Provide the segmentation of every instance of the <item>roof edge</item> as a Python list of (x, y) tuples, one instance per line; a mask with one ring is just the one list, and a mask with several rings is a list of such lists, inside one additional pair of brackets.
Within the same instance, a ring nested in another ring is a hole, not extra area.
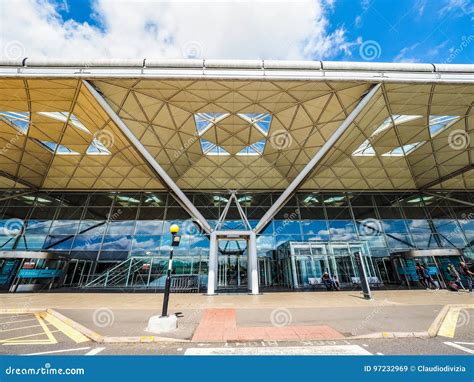
[(474, 64), (428, 63), (402, 63), (380, 62), (332, 61), (251, 60), (229, 60), (207, 59), (155, 59), (151, 58), (135, 59), (95, 59), (91, 60), (75, 59), (49, 59), (24, 57), (20, 59), (8, 60), (0, 60), (0, 67), (33, 68), (76, 68), (80, 69), (89, 68), (156, 68), (179, 69), (217, 69), (256, 70), (260, 69), (267, 70), (292, 70), (323, 71), (379, 71), (414, 72), (431, 72), (474, 73)]

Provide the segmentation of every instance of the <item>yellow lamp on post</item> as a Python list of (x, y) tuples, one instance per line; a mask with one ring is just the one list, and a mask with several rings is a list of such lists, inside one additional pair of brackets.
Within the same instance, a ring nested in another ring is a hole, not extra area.
[(168, 317), (168, 307), (170, 290), (173, 255), (173, 250), (175, 246), (179, 246), (180, 241), (180, 237), (178, 234), (179, 230), (179, 226), (177, 224), (173, 224), (170, 228), (170, 232), (172, 235), (172, 240), (169, 259), (167, 275), (165, 285), (162, 313), (161, 317)]
[(179, 231), (179, 226), (176, 224), (172, 224), (170, 228), (170, 232), (172, 235), (176, 235)]

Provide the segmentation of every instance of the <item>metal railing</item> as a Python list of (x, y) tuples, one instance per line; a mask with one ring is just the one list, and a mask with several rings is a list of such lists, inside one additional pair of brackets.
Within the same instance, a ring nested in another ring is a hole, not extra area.
[[(150, 266), (150, 258), (132, 257), (99, 274), (84, 275), (79, 284), (79, 287), (85, 289), (97, 288), (114, 289), (152, 289), (159, 290), (164, 289), (166, 276), (165, 267), (162, 266), (157, 269), (159, 272), (152, 273)], [(200, 287), (200, 278), (199, 274), (188, 274), (186, 275), (172, 275), (171, 280), (171, 292), (198, 292)], [(149, 268), (142, 267), (147, 263)]]

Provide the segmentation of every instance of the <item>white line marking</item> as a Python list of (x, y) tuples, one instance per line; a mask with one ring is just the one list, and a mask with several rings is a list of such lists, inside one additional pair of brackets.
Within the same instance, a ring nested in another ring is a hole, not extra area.
[(454, 341), (454, 343), (464, 345), (474, 345), (474, 343), (466, 342), (462, 342)]
[(456, 348), (470, 354), (474, 354), (474, 350), (470, 349), (455, 343), (449, 342), (444, 342), (444, 344), (445, 344), (452, 347)]
[(245, 347), (199, 348), (189, 348), (185, 351), (185, 355), (371, 355), (371, 353), (357, 345), (332, 345), (330, 346), (299, 346), (277, 347)]
[(79, 348), (75, 348), (59, 350), (49, 351), (35, 353), (23, 354), (28, 356), (47, 354), (52, 354), (56, 353), (69, 352), (85, 350), (90, 349), (90, 347), (83, 347)]
[(97, 354), (101, 352), (106, 348), (104, 347), (98, 347), (96, 348), (91, 350), (84, 355), (88, 356), (92, 356)]
[(379, 352), (375, 353), (378, 355), (385, 355), (383, 353)]

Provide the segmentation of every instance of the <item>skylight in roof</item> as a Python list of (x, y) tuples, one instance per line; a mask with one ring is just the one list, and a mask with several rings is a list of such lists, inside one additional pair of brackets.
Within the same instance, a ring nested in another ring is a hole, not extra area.
[(52, 142), (33, 138), (31, 139), (42, 147), (54, 154), (59, 155), (79, 155), (79, 153), (68, 148), (69, 147)]
[(39, 112), (38, 114), (54, 119), (64, 122), (68, 121), (69, 119), (69, 123), (75, 127), (89, 134), (91, 134), (91, 133), (80, 121), (74, 114), (67, 112)]
[(227, 117), (230, 113), (223, 113), (214, 112), (210, 113), (198, 113), (194, 114), (196, 126), (199, 136), (203, 135), (208, 129), (220, 121)]
[(265, 147), (266, 140), (264, 139), (257, 142), (246, 147), (236, 154), (236, 155), (241, 156), (258, 156), (262, 155)]
[(383, 123), (373, 132), (371, 136), (374, 136), (390, 128), (395, 125), (399, 125), (410, 121), (418, 119), (423, 117), (420, 115), (392, 115), (392, 116), (385, 119)]
[(375, 156), (376, 154), (374, 149), (369, 140), (365, 140), (352, 154), (354, 156)]
[(423, 141), (415, 143), (409, 144), (403, 146), (397, 147), (386, 153), (382, 155), (384, 156), (405, 156), (409, 154), (415, 150), (420, 146), (426, 142), (424, 141)]
[(21, 133), (26, 134), (28, 130), (29, 126), (29, 112), (18, 112), (4, 111), (0, 113), (0, 118), (12, 126), (20, 131)]
[(201, 146), (203, 153), (207, 155), (222, 156), (226, 156), (230, 155), (228, 152), (221, 147), (215, 144), (204, 139), (201, 139), (200, 142), (201, 142)]
[(460, 119), (460, 116), (442, 115), (430, 115), (429, 120), (429, 122), (430, 136), (433, 137), (440, 133), (449, 127), (454, 123)]
[(267, 113), (238, 113), (238, 116), (245, 120), (260, 130), (261, 133), (266, 136), (269, 132), (270, 126), (272, 119), (271, 115)]
[(88, 155), (111, 155), (111, 153), (98, 139), (94, 139), (86, 151), (87, 156)]

